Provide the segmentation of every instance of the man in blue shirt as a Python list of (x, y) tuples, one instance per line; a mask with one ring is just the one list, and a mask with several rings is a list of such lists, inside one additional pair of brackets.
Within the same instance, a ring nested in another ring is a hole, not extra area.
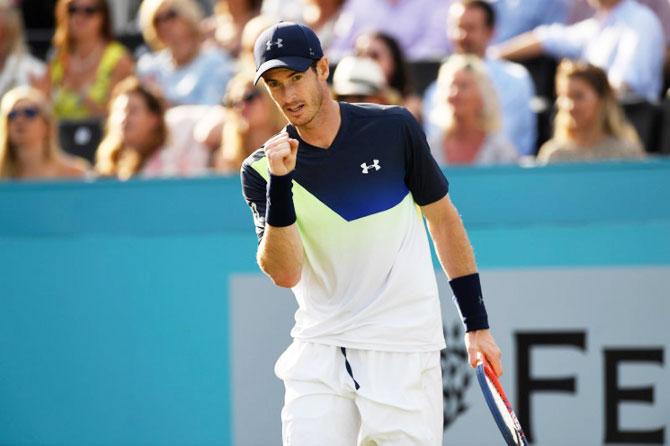
[[(487, 49), (496, 32), (497, 17), (493, 8), (488, 2), (481, 0), (459, 0), (450, 5), (448, 31), (455, 54), (474, 54), (484, 61), (489, 76), (496, 90), (502, 114), (502, 133), (516, 148), (520, 155), (534, 155), (536, 146), (537, 126), (536, 116), (531, 107), (531, 101), (535, 93), (533, 82), (527, 70), (522, 65), (487, 56)], [(424, 95), (423, 113), (426, 132), (431, 140), (434, 133), (438, 131), (435, 125), (431, 123), (431, 113), (435, 107), (437, 84), (436, 82), (429, 86)]]
[(661, 89), (664, 52), (664, 38), (660, 21), (650, 9), (632, 0), (588, 0), (596, 9), (595, 16), (572, 25), (557, 24), (539, 27), (532, 31), (500, 44), (497, 48), (498, 55), (514, 60), (522, 60), (545, 53), (558, 58), (582, 59), (605, 70), (611, 85), (622, 99), (644, 99), (653, 102), (658, 100)]

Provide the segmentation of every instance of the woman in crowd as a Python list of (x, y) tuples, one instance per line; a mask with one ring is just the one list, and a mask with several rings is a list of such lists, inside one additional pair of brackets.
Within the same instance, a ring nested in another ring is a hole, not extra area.
[(368, 57), (376, 61), (381, 67), (384, 72), (388, 86), (395, 91), (401, 98), (400, 102), (419, 120), (421, 119), (421, 99), (413, 90), (405, 57), (401, 48), (397, 41), (389, 35), (381, 32), (372, 32), (360, 35), (356, 41), (356, 55), (362, 57)]
[(199, 145), (191, 144), (189, 127), (186, 140), (176, 133), (182, 129), (170, 126), (166, 114), (166, 103), (159, 92), (135, 77), (129, 77), (117, 85), (112, 95), (105, 135), (97, 151), (96, 169), (99, 174), (105, 176), (114, 176), (124, 180), (136, 175), (146, 177), (169, 176), (185, 176), (203, 174), (206, 170), (210, 154)]
[(280, 131), (286, 124), (284, 117), (272, 101), (264, 87), (253, 85), (253, 74), (245, 73), (240, 73), (230, 82), (225, 101), (225, 117), (221, 125), (220, 149), (215, 153), (214, 166), (217, 171), (224, 173), (238, 173), (244, 159), (260, 147), (269, 138)]
[(254, 46), (257, 39), (264, 30), (275, 24), (277, 20), (270, 16), (264, 14), (260, 14), (250, 20), (245, 26), (242, 32), (241, 39), (241, 46), (240, 53), (238, 57), (238, 72), (246, 71), (255, 72)]
[(46, 65), (30, 55), (26, 48), (21, 15), (19, 9), (8, 0), (0, 0), (0, 98), (12, 88), (23, 85), (36, 85), (45, 82)]
[[(262, 6), (262, 13), (275, 18), (275, 22), (280, 20), (297, 22), (302, 23), (310, 27), (318, 36), (325, 54), (330, 58), (329, 49), (330, 45), (336, 37), (335, 33), (336, 25), (340, 16), (345, 0), (264, 0)], [(336, 62), (336, 60), (331, 60), (331, 62)]]
[(316, 32), (321, 42), (323, 50), (328, 54), (328, 50), (332, 41), (335, 37), (335, 28), (344, 4), (344, 0), (304, 0), (305, 4), (300, 21), (304, 23)]
[(439, 164), (499, 164), (516, 162), (518, 156), (516, 148), (500, 133), (501, 116), (494, 87), (486, 73), (486, 69), (481, 60), (471, 55), (453, 55), (440, 67), (437, 83), (437, 105), (431, 118), (441, 131), (434, 141), (430, 141), (433, 154)]
[(638, 136), (632, 125), (626, 121), (623, 111), (617, 102), (614, 90), (610, 86), (606, 73), (601, 69), (588, 63), (565, 60), (559, 66), (556, 78), (557, 100), (557, 112), (554, 123), (553, 137), (542, 146), (538, 154), (538, 162), (545, 163), (568, 161), (607, 159), (640, 158), (645, 155)]
[(29, 86), (20, 86), (11, 90), (4, 95), (0, 104), (0, 178), (31, 179), (80, 178), (87, 176), (87, 166), (85, 161), (65, 155), (58, 147), (55, 119), (50, 104), (40, 91)]
[(214, 15), (206, 19), (203, 23), (204, 32), (207, 38), (226, 51), (232, 56), (236, 57), (240, 54), (241, 44), (242, 32), (247, 23), (253, 18), (259, 14), (262, 0), (218, 0), (214, 7)]
[(118, 82), (133, 72), (133, 61), (124, 46), (113, 40), (109, 6), (105, 0), (58, 0), (56, 7), (56, 28), (53, 40), (54, 54), (49, 66), (49, 88), (57, 118), (63, 120), (79, 120), (104, 117), (111, 91)]
[(160, 89), (171, 105), (194, 104), (217, 104), (225, 92), (226, 85), (233, 73), (234, 61), (221, 49), (212, 45), (204, 46), (200, 24), (202, 19), (202, 12), (195, 0), (143, 0), (139, 13), (140, 26), (145, 40), (155, 52), (143, 55), (138, 62), (138, 73), (143, 80), (156, 84)]

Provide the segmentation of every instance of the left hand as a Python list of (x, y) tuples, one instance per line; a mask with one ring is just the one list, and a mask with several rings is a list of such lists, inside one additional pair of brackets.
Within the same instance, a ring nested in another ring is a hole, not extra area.
[(484, 357), (490, 364), (497, 376), (501, 376), (503, 372), (501, 357), (501, 351), (497, 345), (489, 329), (484, 329), (465, 333), (465, 343), (468, 355), (468, 359), (471, 367), (475, 368), (480, 358)]

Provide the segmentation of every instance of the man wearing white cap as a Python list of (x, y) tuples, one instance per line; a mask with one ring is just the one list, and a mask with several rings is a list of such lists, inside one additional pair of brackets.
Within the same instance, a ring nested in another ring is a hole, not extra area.
[(247, 159), (242, 168), (243, 193), (253, 213), (259, 243), (257, 257), (260, 267), (278, 286), (292, 288), (299, 306), (291, 333), (294, 341), (278, 360), (274, 371), (284, 382), (286, 392), (282, 416), (283, 445), (442, 445), (442, 384), (439, 351), (445, 347), (437, 288), (428, 239), (417, 204), (424, 215), (441, 262), (449, 278), (466, 330), (465, 339), (471, 365), (485, 357), (501, 375), (500, 351), (490, 332), (473, 253), (459, 215), (448, 196), (448, 183), (432, 157), (424, 135), (411, 114), (403, 108), (338, 102), (332, 99), (327, 82), (329, 69), (316, 34), (304, 26), (283, 21), (262, 33), (255, 44), (256, 80), (262, 78), (271, 96), (291, 124)]
[(332, 82), (332, 90), (337, 100), (352, 103), (373, 103), (383, 105), (394, 103), (393, 97), (393, 93), (387, 85), (385, 77), (382, 69), (377, 62), (370, 58), (353, 56), (345, 56), (338, 63), (335, 69)]

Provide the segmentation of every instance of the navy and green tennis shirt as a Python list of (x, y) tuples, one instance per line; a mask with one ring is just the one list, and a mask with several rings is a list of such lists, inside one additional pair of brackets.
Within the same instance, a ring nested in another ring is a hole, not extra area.
[[(444, 347), (440, 306), (428, 239), (419, 207), (439, 200), (448, 193), (448, 182), (432, 157), (423, 131), (408, 111), (399, 107), (340, 103), (341, 126), (331, 146), (326, 149), (312, 146), (301, 139), (292, 125), (287, 127), (288, 134), (300, 142), (293, 182), (293, 197), (297, 218), (296, 224), (303, 243), (305, 258), (300, 281), (293, 289), (299, 306), (295, 316), (296, 322), (291, 334), (295, 339), (345, 347), (389, 351), (434, 351)], [(262, 238), (265, 227), (266, 192), (269, 175), (267, 161), (262, 147), (244, 161), (241, 173), (244, 197), (252, 210), (258, 238)]]

